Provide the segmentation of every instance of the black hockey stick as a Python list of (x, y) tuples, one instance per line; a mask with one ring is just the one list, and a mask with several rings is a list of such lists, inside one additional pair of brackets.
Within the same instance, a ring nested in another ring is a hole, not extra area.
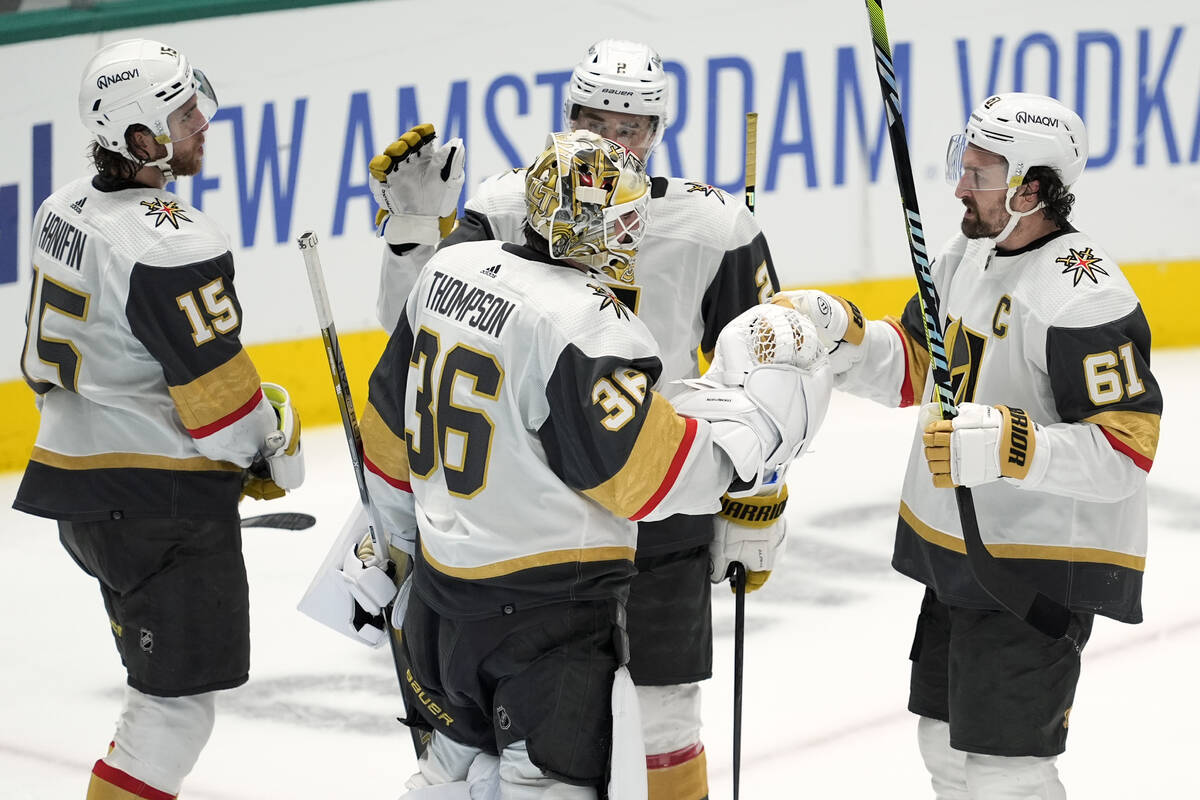
[(734, 672), (733, 688), (732, 798), (738, 800), (740, 783), (740, 770), (744, 660), (746, 575), (745, 566), (739, 562), (734, 562), (729, 569), (730, 580), (735, 594)]
[(316, 520), (312, 515), (298, 512), (278, 512), (242, 518), (240, 524), (242, 528), (256, 527), (289, 530), (305, 530), (312, 527)]
[[(734, 800), (738, 800), (740, 789), (740, 768), (744, 667), (746, 567), (738, 561), (730, 565), (728, 573), (735, 596), (734, 665), (733, 690), (732, 795)], [(745, 203), (750, 212), (754, 214), (756, 201), (756, 164), (757, 112), (747, 112), (745, 120)]]
[[(951, 419), (958, 415), (941, 328), (938, 296), (931, 274), (901, 111), (901, 106), (881, 0), (866, 0), (881, 91), (888, 118), (889, 135), (902, 202), (911, 258), (917, 280), (925, 334), (942, 419)], [(955, 492), (967, 558), (976, 579), (986, 592), (1003, 607), (1045, 635), (1058, 639), (1065, 636), (1071, 613), (1066, 607), (1038, 591), (995, 559), (988, 550), (981, 537), (970, 488), (958, 486)]]

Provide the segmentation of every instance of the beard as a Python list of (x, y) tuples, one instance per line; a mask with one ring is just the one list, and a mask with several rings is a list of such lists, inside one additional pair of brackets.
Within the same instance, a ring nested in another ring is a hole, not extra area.
[(184, 152), (175, 151), (168, 163), (175, 176), (191, 176), (197, 174), (202, 167), (203, 154), (199, 146)]
[(963, 204), (971, 214), (970, 219), (965, 213), (961, 223), (961, 232), (969, 239), (993, 238), (1001, 233), (1007, 220), (1002, 221), (988, 220), (984, 219), (977, 204), (964, 199)]

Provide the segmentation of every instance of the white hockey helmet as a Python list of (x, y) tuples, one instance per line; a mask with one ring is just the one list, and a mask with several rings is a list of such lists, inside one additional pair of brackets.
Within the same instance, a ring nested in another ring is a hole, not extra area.
[(1047, 96), (1023, 93), (1008, 93), (991, 96), (971, 112), (964, 132), (951, 137), (947, 153), (946, 180), (956, 187), (963, 174), (962, 155), (968, 145), (973, 145), (1007, 159), (1007, 173), (1004, 185), (981, 185), (970, 188), (975, 191), (1013, 189), (1021, 185), (1029, 169), (1038, 166), (1050, 167), (1058, 172), (1064, 186), (1073, 185), (1082, 174), (1088, 157), (1088, 141), (1085, 127), (1079, 115), (1058, 101)]
[(628, 283), (633, 281), (636, 252), (644, 235), (650, 184), (643, 163), (628, 148), (587, 131), (550, 134), (544, 150), (526, 171), (525, 186), (527, 221), (536, 233), (547, 241), (551, 257), (579, 262), (600, 270), (616, 280)]
[[(167, 157), (153, 163), (161, 166), (171, 159), (173, 144), (205, 128), (218, 108), (215, 92), (202, 72), (193, 68), (182, 53), (157, 41), (142, 39), (128, 39), (107, 45), (95, 54), (84, 69), (78, 100), (81, 121), (101, 146), (136, 162), (138, 158), (129, 151), (125, 135), (131, 125), (140, 124), (146, 126), (158, 142), (167, 148)], [(194, 96), (196, 97), (196, 111), (173, 115)]]
[(657, 52), (645, 44), (606, 38), (592, 45), (582, 60), (574, 67), (563, 108), (565, 130), (572, 130), (580, 107), (652, 117), (655, 127), (646, 152), (647, 156), (661, 140), (668, 122), (668, 83), (661, 59)]

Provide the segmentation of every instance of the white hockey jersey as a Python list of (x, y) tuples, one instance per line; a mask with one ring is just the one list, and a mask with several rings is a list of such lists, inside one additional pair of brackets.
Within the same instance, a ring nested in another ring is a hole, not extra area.
[(111, 184), (84, 177), (55, 192), (38, 208), (32, 234), (33, 277), (21, 365), (28, 384), (40, 396), (41, 418), (35, 446), (13, 506), (21, 511), (57, 519), (81, 521), (127, 517), (236, 518), (244, 472), (275, 425), (276, 414), (262, 394), (258, 373), (240, 343), (241, 308), (234, 290), (232, 257), (225, 237), (208, 217), (169, 192), (132, 183)]
[[(670, 396), (673, 381), (698, 376), (697, 350), (710, 353), (722, 328), (742, 311), (769, 298), (779, 288), (769, 248), (757, 222), (742, 202), (719, 189), (682, 178), (652, 178), (647, 229), (638, 251), (634, 283), (623, 285), (605, 276), (600, 277), (649, 328), (659, 347), (663, 371), (656, 388)], [(465, 204), (465, 215), (440, 248), (467, 241), (490, 239), (525, 244), (524, 169), (514, 169), (489, 178)], [(433, 247), (384, 247), (377, 315), (384, 328), (392, 331), (422, 265), (432, 256)], [(653, 530), (639, 542), (639, 553), (650, 555), (706, 544), (711, 537), (711, 523), (681, 519), (645, 526)]]
[[(972, 489), (981, 535), (991, 552), (1046, 595), (1076, 610), (1102, 614), (1128, 623), (1142, 620), (1140, 598), (1147, 544), (1146, 478), (1157, 446), (1162, 397), (1150, 368), (1150, 329), (1137, 298), (1115, 262), (1092, 238), (1068, 227), (1012, 252), (994, 251), (991, 241), (955, 237), (933, 265), (956, 401), (1017, 407), (1042, 429), (1024, 480), (1004, 479)], [(932, 486), (919, 429), (915, 434), (903, 490), (893, 562), (895, 569), (930, 586), (946, 604), (979, 608), (998, 607), (974, 579), (967, 560), (953, 491)], [(919, 303), (914, 296), (901, 319), (869, 323), (867, 358), (842, 379), (840, 388), (890, 404), (905, 405), (933, 397)]]
[(713, 440), (709, 423), (682, 417), (652, 387), (661, 370), (652, 336), (595, 272), (580, 271), (523, 246), (485, 240), (440, 250), (425, 267), (370, 381), (370, 395), (361, 426), (369, 490), (390, 534), (420, 529), (413, 590), (440, 613), (459, 618), (483, 618), (557, 601), (622, 597), (634, 572), (636, 521), (680, 513), (713, 513), (734, 476), (732, 465)]

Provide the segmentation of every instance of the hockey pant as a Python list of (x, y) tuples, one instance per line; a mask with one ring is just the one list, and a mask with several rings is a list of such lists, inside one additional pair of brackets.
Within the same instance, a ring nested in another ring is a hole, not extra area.
[(177, 795), (184, 779), (193, 768), (212, 731), (215, 715), (215, 692), (178, 697), (162, 697), (149, 695), (127, 686), (122, 710), (109, 753), (94, 765), (86, 800), (169, 800)]
[(705, 751), (700, 740), (700, 684), (692, 683), (672, 686), (637, 686), (637, 692), (640, 703), (646, 752), (649, 800), (703, 800), (708, 794)]
[(921, 753), (931, 778), (936, 800), (1066, 800), (1065, 790), (1058, 777), (1055, 757), (1006, 757), (963, 752), (951, 748), (949, 723), (923, 716), (918, 721), (918, 737)]

